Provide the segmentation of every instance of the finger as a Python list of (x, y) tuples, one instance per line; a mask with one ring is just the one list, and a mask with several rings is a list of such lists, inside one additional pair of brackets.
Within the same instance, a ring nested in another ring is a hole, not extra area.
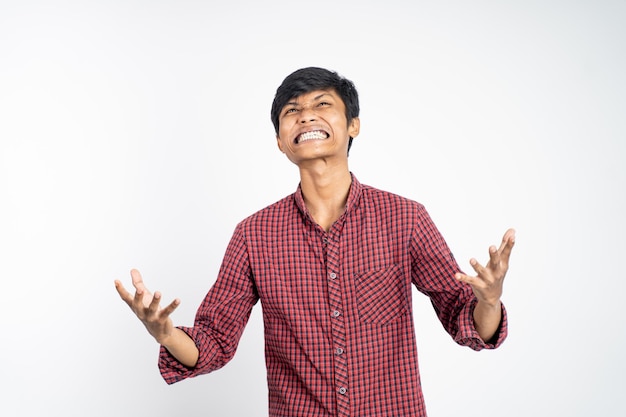
[(133, 301), (133, 298), (131, 294), (127, 291), (123, 285), (120, 280), (115, 280), (114, 282), (116, 290), (122, 299), (124, 301), (129, 305), (131, 305)]
[(161, 293), (158, 291), (156, 291), (149, 305), (147, 306), (150, 313), (154, 314), (158, 311), (161, 298)]
[(161, 315), (163, 316), (167, 316), (171, 315), (180, 304), (180, 300), (179, 299), (175, 299), (167, 306), (161, 311)]
[(484, 278), (485, 278), (485, 276), (486, 268), (479, 263), (476, 259), (472, 258), (471, 260), (470, 258), (470, 264), (479, 277)]
[(489, 265), (490, 265), (494, 267), (498, 266), (500, 262), (500, 251), (494, 246), (490, 246), (489, 249), (489, 258), (490, 256)]
[(132, 304), (136, 306), (143, 306), (144, 293), (142, 289), (138, 288), (137, 287), (133, 298)]
[(474, 288), (478, 287), (482, 285), (483, 285), (483, 281), (480, 280), (480, 278), (472, 276), (462, 273), (457, 273), (456, 272), (455, 277), (458, 281), (468, 284)]
[(515, 237), (515, 233), (514, 229), (508, 229), (503, 236), (500, 246), (498, 249), (499, 253), (500, 252), (504, 251), (506, 247), (511, 245), (514, 241)]
[(133, 285), (137, 291), (141, 291), (142, 292), (146, 290), (142, 277), (140, 273), (137, 269), (132, 269), (131, 272), (131, 277)]
[(515, 243), (515, 230), (511, 228), (507, 230), (503, 237), (501, 245), (499, 251), (501, 258), (507, 263), (514, 245)]

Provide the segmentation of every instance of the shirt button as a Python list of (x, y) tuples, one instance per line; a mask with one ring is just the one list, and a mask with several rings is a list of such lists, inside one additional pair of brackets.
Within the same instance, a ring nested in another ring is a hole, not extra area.
[(332, 312), (332, 316), (334, 317), (338, 317), (341, 313), (337, 310), (336, 310)]
[(338, 392), (340, 392), (338, 393), (342, 395), (346, 394), (347, 390), (345, 387), (341, 387), (342, 388), (339, 388)]
[(340, 355), (344, 353), (344, 350), (341, 348), (337, 348), (336, 350), (336, 354), (339, 355)]
[(333, 278), (333, 280), (337, 278), (337, 277), (336, 273), (332, 272), (334, 273), (330, 273), (329, 276), (332, 280)]

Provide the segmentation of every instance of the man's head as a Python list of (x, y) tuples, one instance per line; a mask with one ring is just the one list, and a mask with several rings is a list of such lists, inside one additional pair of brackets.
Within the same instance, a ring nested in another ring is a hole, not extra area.
[[(351, 81), (339, 75), (335, 72), (321, 68), (313, 67), (309, 67), (298, 70), (287, 76), (277, 90), (274, 99), (271, 110), (271, 119), (277, 135), (279, 131), (279, 126), (280, 112), (289, 101), (303, 94), (317, 90), (334, 90), (342, 100), (345, 106), (347, 123), (350, 124), (353, 119), (359, 117), (359, 107), (358, 94), (354, 85)], [(352, 136), (350, 139), (348, 149), (350, 149), (352, 142)]]

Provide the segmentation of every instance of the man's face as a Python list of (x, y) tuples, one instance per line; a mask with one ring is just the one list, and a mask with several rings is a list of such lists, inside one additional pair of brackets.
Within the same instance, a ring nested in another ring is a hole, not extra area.
[(359, 120), (355, 117), (348, 126), (346, 115), (346, 110), (342, 98), (331, 88), (330, 90), (315, 90), (292, 99), (283, 107), (279, 115), (279, 128), (277, 139), (279, 148), (294, 163), (299, 166), (304, 162), (318, 159), (339, 158), (347, 159), (348, 141), (350, 136), (357, 137), (359, 130)]

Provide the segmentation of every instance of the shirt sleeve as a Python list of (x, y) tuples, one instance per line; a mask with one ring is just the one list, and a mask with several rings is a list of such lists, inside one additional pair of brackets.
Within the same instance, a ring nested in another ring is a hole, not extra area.
[(506, 309), (502, 305), (502, 319), (498, 330), (493, 339), (487, 343), (481, 339), (474, 325), (473, 314), (477, 300), (471, 288), (468, 284), (457, 281), (453, 275), (461, 270), (445, 241), (424, 208), (420, 206), (412, 240), (412, 280), (417, 289), (429, 297), (439, 319), (446, 330), (457, 343), (463, 346), (467, 346), (475, 350), (493, 349), (501, 345), (506, 338), (508, 329)]
[(167, 383), (171, 384), (184, 379), (211, 372), (220, 368), (230, 361), (234, 355), (240, 339), (253, 307), (258, 300), (258, 296), (251, 272), (245, 239), (240, 224), (236, 229), (227, 248), (216, 282), (206, 296), (197, 311), (193, 327), (178, 327), (193, 339), (199, 351), (199, 357), (196, 366), (192, 368), (187, 367), (174, 358), (165, 348), (161, 345), (158, 365), (162, 376)]

